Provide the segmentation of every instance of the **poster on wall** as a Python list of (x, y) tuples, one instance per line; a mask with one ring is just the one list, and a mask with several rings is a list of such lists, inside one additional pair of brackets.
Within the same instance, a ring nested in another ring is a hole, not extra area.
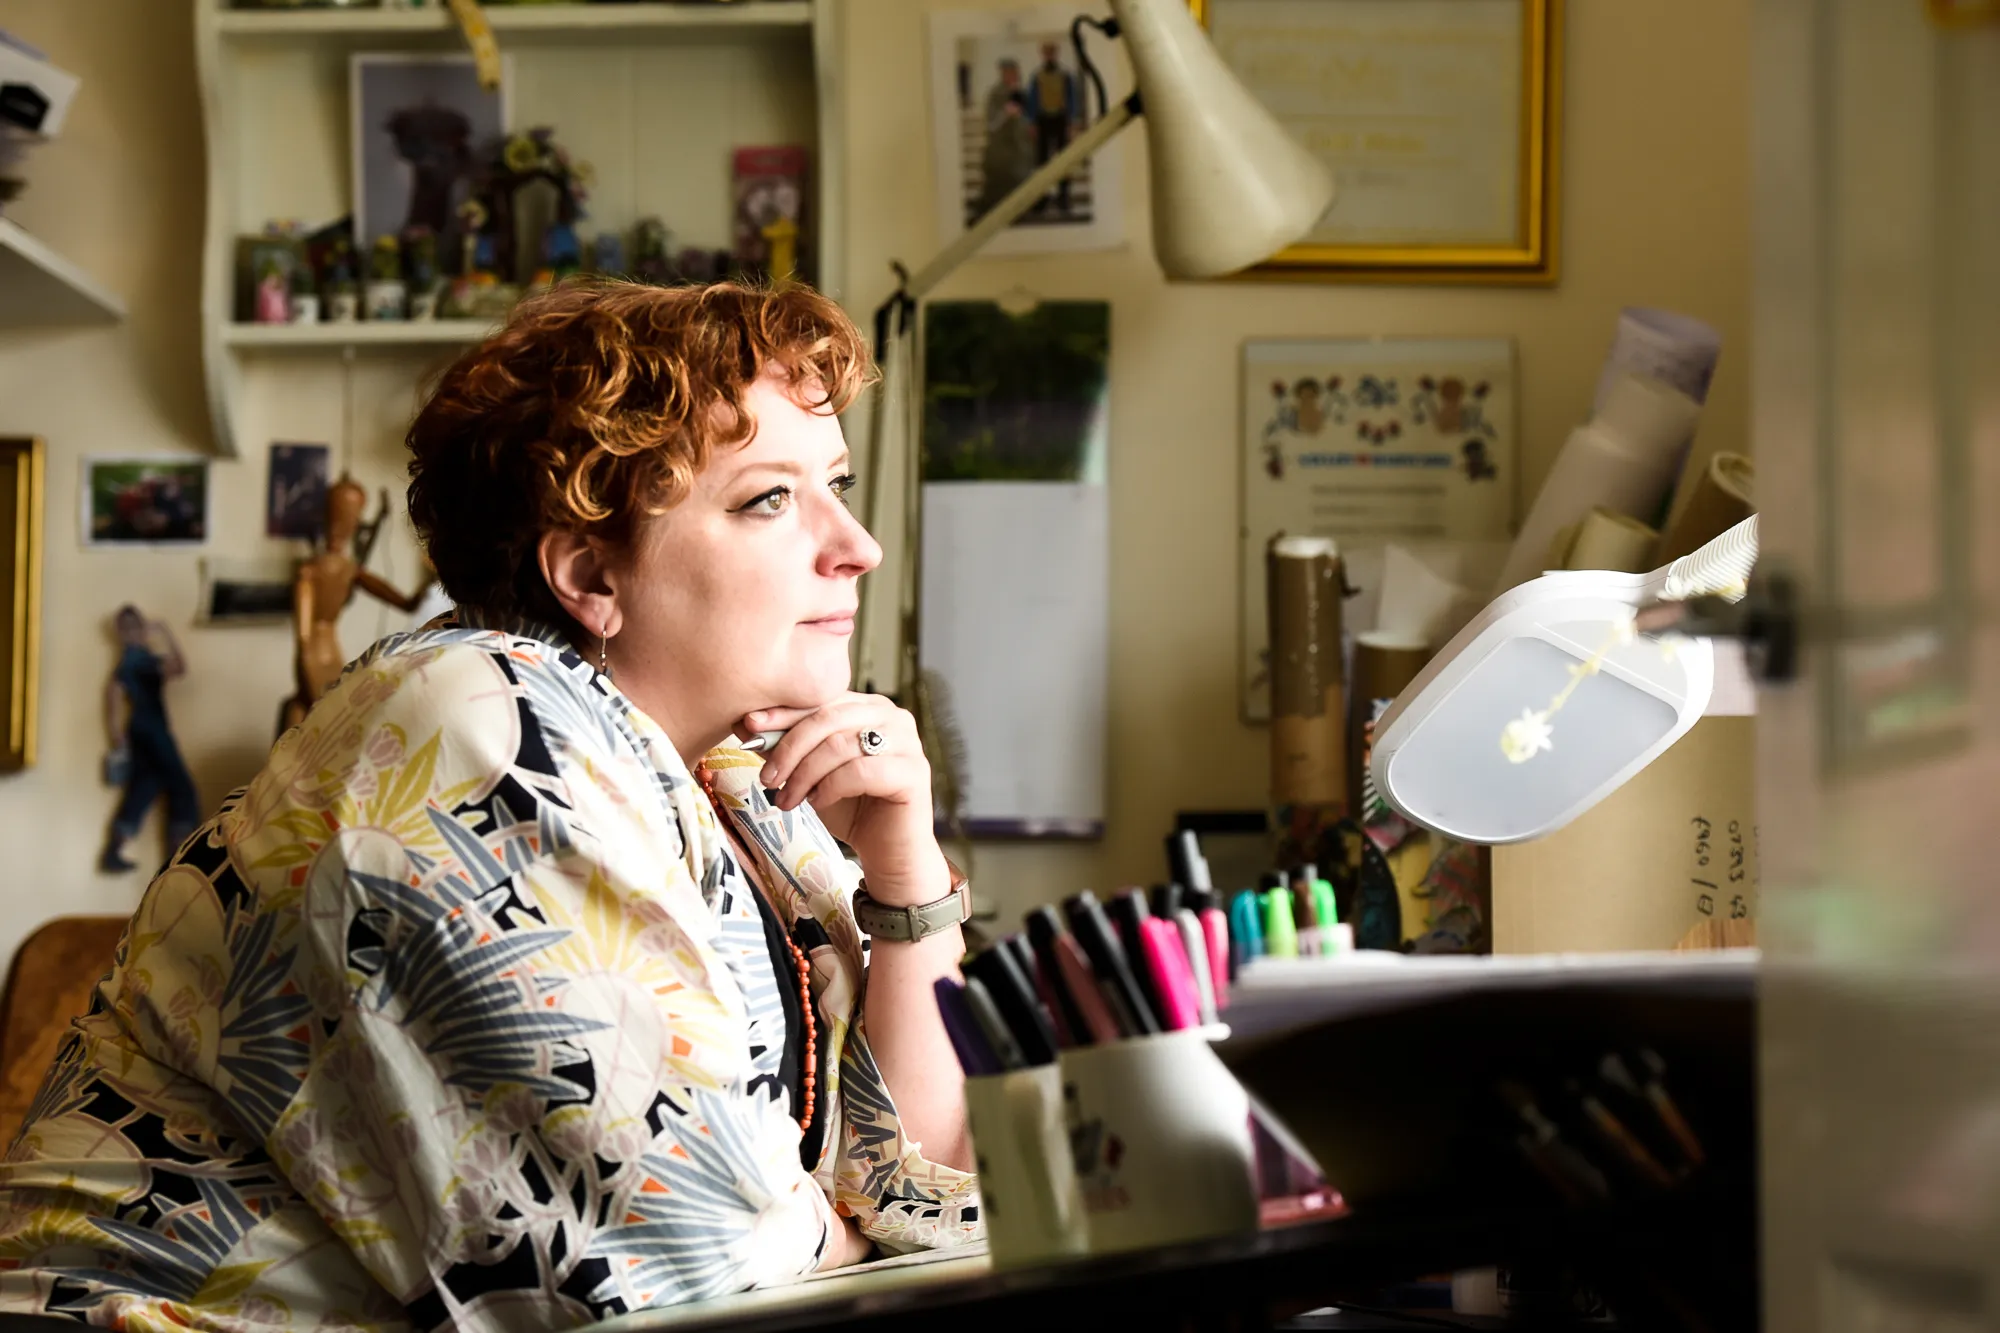
[(157, 546), (200, 546), (207, 540), (210, 496), (208, 463), (204, 460), (86, 457), (81, 491), (82, 542), (86, 547)]
[[(1077, 11), (1065, 7), (1003, 11), (937, 10), (929, 16), (935, 202), (941, 242), (950, 243), (1102, 115), (1096, 89), (1078, 60), (1069, 33)], [(984, 248), (986, 254), (1028, 254), (1113, 247), (1123, 243), (1120, 145), (1114, 141), (1097, 150)], [(1115, 44), (1092, 29), (1084, 29), (1084, 50), (1109, 89), (1129, 85)]]
[(1516, 484), (1516, 399), (1513, 343), (1509, 340), (1366, 339), (1246, 342), (1243, 356), (1240, 632), (1242, 711), (1246, 721), (1269, 720), (1268, 645), (1264, 550), (1277, 533), (1328, 536), (1338, 543), (1349, 585), (1366, 588), (1378, 582), (1387, 545), (1501, 542), (1509, 536)]
[(269, 483), (266, 499), (265, 533), (270, 537), (317, 541), (324, 527), (330, 465), (330, 447), (323, 444), (275, 443), (270, 448)]
[(972, 837), (1100, 837), (1103, 830), (1108, 655), (1109, 539), (1106, 485), (1109, 305), (1101, 302), (1046, 302), (1017, 315), (992, 302), (936, 302), (925, 307), (920, 662), (942, 685), (958, 740), (945, 760), (959, 769), (962, 827)]
[(439, 239), (439, 254), (449, 257), (459, 254), (461, 222), (458, 210), (470, 196), (475, 168), (508, 127), (507, 99), (512, 63), (503, 57), (501, 89), (482, 89), (471, 56), (371, 52), (352, 55), (350, 67), (352, 174), (356, 241), (364, 256), (377, 236), (398, 236), (420, 227)]

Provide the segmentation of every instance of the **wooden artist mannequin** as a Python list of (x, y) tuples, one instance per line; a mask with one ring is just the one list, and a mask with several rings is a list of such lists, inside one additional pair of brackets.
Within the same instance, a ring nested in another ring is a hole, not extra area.
[(294, 582), (294, 617), (297, 693), (284, 704), (282, 730), (296, 725), (341, 676), (347, 660), (338, 638), (338, 619), (357, 588), (407, 613), (421, 603), (423, 588), (408, 596), (364, 568), (350, 549), (361, 522), (368, 493), (345, 473), (327, 492), (324, 549), (300, 565)]

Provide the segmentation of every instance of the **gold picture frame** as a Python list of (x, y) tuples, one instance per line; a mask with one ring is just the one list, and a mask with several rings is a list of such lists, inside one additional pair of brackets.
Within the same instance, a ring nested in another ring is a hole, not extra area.
[(45, 459), (43, 440), (30, 437), (0, 437), (0, 591), (6, 598), (0, 609), (0, 707), (4, 707), (4, 735), (0, 735), (0, 773), (30, 768), (36, 758), (40, 641)]
[[(1520, 103), (1517, 114), (1518, 160), (1514, 197), (1514, 236), (1508, 244), (1331, 243), (1309, 239), (1248, 270), (1244, 276), (1309, 281), (1553, 285), (1559, 280), (1562, 131), (1564, 0), (1462, 0), (1467, 6), (1513, 3), (1520, 7)], [(1228, 40), (1213, 31), (1217, 8), (1232, 0), (1187, 0), (1197, 20), (1214, 35), (1228, 62)], [(1310, 0), (1317, 6), (1379, 9), (1393, 0)], [(1261, 96), (1255, 71), (1235, 70), (1252, 92)], [(1282, 124), (1286, 113), (1273, 108)]]

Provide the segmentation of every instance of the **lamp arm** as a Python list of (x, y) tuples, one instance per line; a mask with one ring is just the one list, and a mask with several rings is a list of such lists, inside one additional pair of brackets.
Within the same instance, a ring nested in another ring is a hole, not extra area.
[[(1068, 174), (1137, 118), (1143, 108), (1136, 90), (1077, 136), (1075, 140), (1026, 179), (912, 277), (897, 266), (902, 282), (875, 313), (876, 354), (884, 376), (875, 411), (871, 413), (865, 494), (868, 506), (865, 523), (872, 532), (881, 532), (882, 508), (889, 500), (882, 483), (888, 416), (898, 408), (890, 381), (896, 372), (891, 363), (892, 341), (903, 337), (916, 306), (927, 294), (1051, 190)], [(871, 583), (862, 588), (856, 632), (856, 674), (864, 689), (880, 689), (873, 643), (881, 598), (881, 589)], [(905, 486), (904, 538), (908, 540), (912, 527), (907, 511), (913, 500)], [(916, 560), (916, 552), (904, 550), (902, 559)], [(899, 678), (908, 672), (899, 670), (898, 690), (909, 683)], [(917, 464), (913, 458), (904, 463), (913, 473)]]
[(1136, 91), (1081, 133), (1072, 143), (1037, 170), (906, 282), (899, 296), (913, 303), (920, 300), (1058, 184), (1067, 175), (1140, 115), (1140, 100)]

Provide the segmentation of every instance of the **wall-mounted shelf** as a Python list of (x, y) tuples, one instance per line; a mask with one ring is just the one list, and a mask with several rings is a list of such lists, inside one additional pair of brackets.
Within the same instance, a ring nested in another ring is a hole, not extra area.
[(0, 217), (0, 327), (112, 322), (124, 319), (126, 312), (124, 303), (76, 265), (15, 224)]
[[(742, 33), (778, 28), (809, 29), (813, 20), (810, 0), (734, 0), (730, 3), (645, 3), (494, 6), (485, 12), (498, 37), (533, 40), (575, 35), (594, 38), (671, 29)], [(443, 34), (454, 30), (454, 20), (446, 9), (336, 9), (288, 11), (230, 10), (218, 15), (218, 32), (232, 40)]]
[[(643, 218), (661, 218), (678, 246), (717, 250), (731, 245), (735, 200), (730, 161), (738, 147), (806, 144), (810, 151), (807, 265), (823, 288), (838, 296), (845, 213), (838, 87), (840, 0), (629, 0), (623, 3), (494, 4), (485, 11), (511, 71), (508, 98), (511, 129), (550, 126), (566, 151), (596, 169), (581, 236), (608, 230), (628, 237)], [(437, 0), (420, 7), (231, 8), (228, 0), (192, 0), (206, 139), (207, 186), (202, 295), (203, 358), (216, 448), (231, 457), (277, 428), (271, 404), (282, 401), (286, 432), (316, 429), (298, 421), (296, 386), (312, 382), (317, 362), (334, 375), (347, 349), (370, 355), (378, 375), (399, 358), (411, 375), (488, 333), (487, 321), (256, 326), (239, 321), (237, 242), (282, 219), (318, 225), (352, 210), (354, 122), (349, 97), (351, 60), (362, 52), (459, 53), (467, 49), (452, 14)]]
[(223, 345), (243, 351), (322, 351), (349, 348), (416, 348), (469, 345), (480, 340), (496, 327), (491, 321), (461, 320), (331, 323), (300, 325), (225, 324), (222, 331)]

